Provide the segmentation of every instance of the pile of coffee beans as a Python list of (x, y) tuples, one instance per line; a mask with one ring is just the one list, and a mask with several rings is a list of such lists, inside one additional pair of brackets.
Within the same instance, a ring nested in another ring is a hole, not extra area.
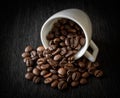
[(83, 85), (88, 83), (88, 80), (90, 76), (100, 77), (103, 75), (103, 71), (101, 70), (100, 69), (99, 64), (97, 61), (93, 63), (94, 62), (91, 62), (87, 59), (84, 56), (77, 60), (74, 60), (74, 56), (83, 46), (84, 48), (85, 40), (85, 36), (82, 30), (77, 24), (70, 20), (61, 18), (56, 22), (55, 22), (51, 30), (46, 37), (48, 41), (49, 47), (46, 49), (42, 46), (37, 47), (37, 49), (35, 49), (31, 46), (27, 46), (22, 54), (23, 60), (25, 63), (27, 67), (25, 77), (26, 79), (31, 80), (35, 83), (39, 83), (43, 78), (43, 82), (46, 84), (48, 84), (53, 88), (57, 88), (60, 90), (62, 90), (70, 86), (75, 87), (79, 85)]

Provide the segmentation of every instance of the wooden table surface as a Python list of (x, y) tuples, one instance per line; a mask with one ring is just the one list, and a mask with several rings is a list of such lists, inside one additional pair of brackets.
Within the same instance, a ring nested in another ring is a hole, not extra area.
[[(78, 0), (58, 1), (50, 1), (43, 0), (45, 1), (35, 2), (8, 2), (2, 3), (0, 4), (4, 6), (0, 8), (0, 41), (1, 39), (0, 51), (0, 97), (7, 98), (5, 97), (12, 98), (50, 98), (48, 97), (55, 98), (120, 98), (120, 94), (119, 92), (120, 88), (119, 73), (119, 63), (118, 56), (120, 48), (118, 46), (120, 45), (118, 41), (118, 33), (120, 30), (117, 30), (120, 28), (118, 25), (118, 18), (119, 16), (117, 12), (117, 3), (109, 2), (110, 3), (105, 3), (101, 1), (83, 0), (82, 1)], [(104, 77), (101, 79), (94, 78), (92, 77), (87, 85), (81, 86), (74, 88), (68, 88), (70, 89), (64, 91), (60, 91), (56, 89), (51, 88), (49, 85), (45, 85), (41, 83), (37, 85), (31, 82), (26, 80), (24, 77), (26, 70), (26, 68), (21, 57), (21, 53), (25, 50), (24, 49), (27, 45), (31, 45), (35, 48), (40, 45), (41, 45), (40, 32), (41, 27), (44, 22), (52, 15), (57, 12), (64, 9), (68, 9), (69, 8), (78, 8), (86, 12), (89, 16), (92, 22), (93, 28), (93, 34), (92, 38), (98, 46), (100, 51), (99, 52), (98, 59), (101, 65), (104, 72)]]

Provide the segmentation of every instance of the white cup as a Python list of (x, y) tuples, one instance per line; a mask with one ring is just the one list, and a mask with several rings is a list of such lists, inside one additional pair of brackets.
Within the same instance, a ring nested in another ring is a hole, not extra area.
[[(63, 10), (59, 12), (58, 12), (50, 17), (43, 25), (41, 29), (41, 35), (40, 33), (42, 43), (45, 48), (48, 48), (49, 47), (48, 42), (46, 38), (47, 35), (51, 29), (53, 25), (57, 20), (61, 18), (65, 18), (73, 21), (79, 25), (82, 29), (85, 35), (86, 42), (84, 46), (75, 54), (75, 59), (77, 59), (84, 55), (84, 56), (92, 62), (94, 62), (95, 61), (98, 54), (98, 50), (99, 52), (98, 48), (91, 38), (92, 36), (92, 25), (90, 19), (86, 13), (79, 9), (65, 9), (67, 10)], [(91, 53), (87, 50), (89, 46), (93, 49), (93, 52)]]

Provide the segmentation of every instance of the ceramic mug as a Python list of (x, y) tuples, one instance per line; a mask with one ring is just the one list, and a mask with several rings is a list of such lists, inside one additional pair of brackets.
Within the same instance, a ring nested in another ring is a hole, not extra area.
[[(46, 38), (47, 35), (53, 26), (53, 25), (57, 20), (61, 18), (65, 18), (71, 20), (79, 25), (82, 29), (85, 35), (85, 37), (86, 41), (84, 46), (76, 53), (74, 57), (76, 58), (74, 59), (77, 59), (84, 55), (84, 56), (92, 62), (94, 62), (95, 61), (98, 54), (98, 50), (99, 52), (98, 48), (91, 38), (92, 36), (92, 25), (89, 17), (86, 13), (79, 9), (65, 9), (67, 10), (63, 10), (56, 13), (49, 18), (48, 19), (43, 25), (41, 29), (40, 35), (42, 43), (45, 48), (48, 48), (49, 47), (48, 42)], [(93, 49), (93, 52), (91, 53), (87, 50), (89, 46)]]

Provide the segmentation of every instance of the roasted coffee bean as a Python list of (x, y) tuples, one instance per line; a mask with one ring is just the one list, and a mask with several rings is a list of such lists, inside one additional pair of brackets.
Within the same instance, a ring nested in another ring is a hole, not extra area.
[(65, 68), (59, 68), (58, 70), (58, 74), (63, 75), (63, 76), (67, 73)]
[(98, 62), (94, 62), (93, 65), (95, 67), (99, 67), (100, 66)]
[(30, 59), (32, 58), (29, 57), (25, 57), (23, 60), (23, 62), (25, 62)]
[(43, 52), (37, 51), (37, 54), (39, 58), (43, 57)]
[(33, 68), (34, 67), (27, 67), (27, 72), (32, 72)]
[(65, 45), (68, 46), (70, 45), (70, 40), (71, 39), (67, 38), (65, 40)]
[(81, 73), (79, 72), (74, 72), (72, 75), (72, 80), (76, 81), (79, 80), (80, 76), (81, 78)]
[(49, 48), (50, 52), (51, 51), (55, 50), (57, 46), (55, 45), (50, 45)]
[(35, 57), (37, 54), (37, 52), (33, 50), (33, 51), (30, 52), (31, 57)]
[(59, 90), (63, 90), (63, 89), (67, 88), (67, 83), (64, 81), (60, 81), (58, 84), (58, 88)]
[(59, 74), (58, 75), (60, 78), (64, 78), (66, 76), (64, 75)]
[(40, 65), (46, 63), (46, 58), (40, 58), (37, 60), (37, 64)]
[(54, 80), (55, 80), (59, 78), (58, 75), (54, 74), (50, 77)]
[(42, 77), (46, 78), (50, 77), (52, 74), (53, 73), (49, 73), (45, 75)]
[(68, 51), (68, 52), (65, 56), (65, 57), (69, 57), (69, 56), (73, 55), (73, 51)]
[(33, 77), (33, 82), (37, 84), (38, 83), (40, 82), (40, 77), (36, 76)]
[(25, 78), (29, 80), (33, 80), (32, 79), (34, 76), (34, 74), (30, 72), (29, 72), (25, 74)]
[(46, 38), (48, 39), (46, 40), (52, 40), (54, 37), (55, 36), (54, 33), (50, 32), (49, 32)]
[(25, 53), (21, 53), (23, 54), (21, 55), (23, 58), (28, 57), (31, 55), (27, 52), (23, 52)]
[(74, 60), (74, 56), (70, 56), (69, 58), (68, 56), (68, 61), (73, 61)]
[(81, 67), (79, 68), (85, 68), (86, 67), (85, 63), (84, 63), (80, 61), (79, 63), (78, 61), (78, 65)]
[(85, 78), (89, 77), (89, 73), (88, 72), (84, 72), (83, 74), (82, 72), (82, 77)]
[(45, 84), (48, 84), (52, 82), (53, 80), (53, 79), (49, 77), (50, 78), (46, 78), (44, 81)]
[(54, 88), (58, 86), (58, 80), (55, 80), (51, 83), (51, 87)]
[(67, 51), (66, 47), (62, 47), (64, 48), (61, 48), (61, 52), (60, 53), (61, 55), (65, 55), (67, 52)]
[(58, 73), (57, 72), (56, 70), (52, 69), (50, 69), (50, 72), (54, 74)]
[(55, 67), (57, 66), (57, 62), (53, 60), (50, 58), (48, 60), (47, 58), (47, 62), (52, 66)]
[(40, 73), (40, 70), (36, 68), (33, 69), (33, 74), (37, 75), (37, 77)]
[(40, 47), (37, 47), (37, 52), (42, 52), (46, 49), (42, 46), (38, 46)]
[(85, 43), (85, 38), (82, 37), (80, 40), (80, 44), (83, 46)]
[(70, 39), (70, 44), (71, 48), (74, 48), (74, 40), (72, 36)]
[(92, 62), (88, 62), (87, 67), (88, 70), (90, 68), (93, 67), (92, 64)]
[(73, 43), (75, 49), (77, 46), (78, 46), (80, 38), (81, 37), (77, 36), (74, 38), (74, 43), (73, 41), (74, 45)]
[(50, 40), (48, 44), (49, 46), (54, 45), (54, 44), (53, 40)]
[(58, 45), (57, 44), (60, 42), (60, 38), (56, 38), (53, 40), (54, 44)]
[(79, 85), (79, 81), (73, 81), (72, 83), (71, 81), (71, 86), (74, 87), (78, 86)]
[(80, 79), (80, 84), (86, 84), (88, 82), (87, 79), (83, 78)]
[(97, 77), (101, 77), (103, 75), (103, 71), (99, 70), (97, 70), (94, 72), (94, 76)]
[(92, 68), (91, 66), (88, 70), (89, 74), (94, 74), (94, 73), (96, 69), (96, 68), (92, 66)]
[(76, 33), (76, 29), (68, 29), (68, 32), (72, 33)]
[(78, 46), (74, 49), (79, 50), (81, 49), (81, 45), (79, 43)]
[(33, 50), (32, 46), (28, 46), (25, 48), (25, 52), (29, 52)]
[(70, 74), (67, 78), (67, 81), (68, 83), (72, 81), (72, 76)]
[(35, 67), (41, 71), (42, 69), (41, 70), (41, 65), (38, 65)]
[(43, 76), (49, 73), (48, 72), (47, 70), (42, 70), (40, 73), (41, 76)]
[(56, 61), (61, 60), (62, 56), (60, 54), (56, 54), (58, 55), (55, 55), (53, 59)]
[(64, 67), (65, 64), (67, 64), (66, 58), (63, 58), (59, 63), (60, 68), (61, 67)]
[(58, 54), (61, 50), (62, 49), (58, 48), (56, 50), (52, 52), (52, 55), (54, 55)]
[(31, 58), (26, 58), (26, 62), (25, 60), (26, 66), (32, 66), (33, 64), (33, 62)]
[(51, 68), (50, 67), (50, 65), (48, 64), (42, 64), (40, 68), (43, 70)]
[(68, 68), (67, 75), (69, 75), (78, 70), (77, 68), (70, 68), (69, 70)]

